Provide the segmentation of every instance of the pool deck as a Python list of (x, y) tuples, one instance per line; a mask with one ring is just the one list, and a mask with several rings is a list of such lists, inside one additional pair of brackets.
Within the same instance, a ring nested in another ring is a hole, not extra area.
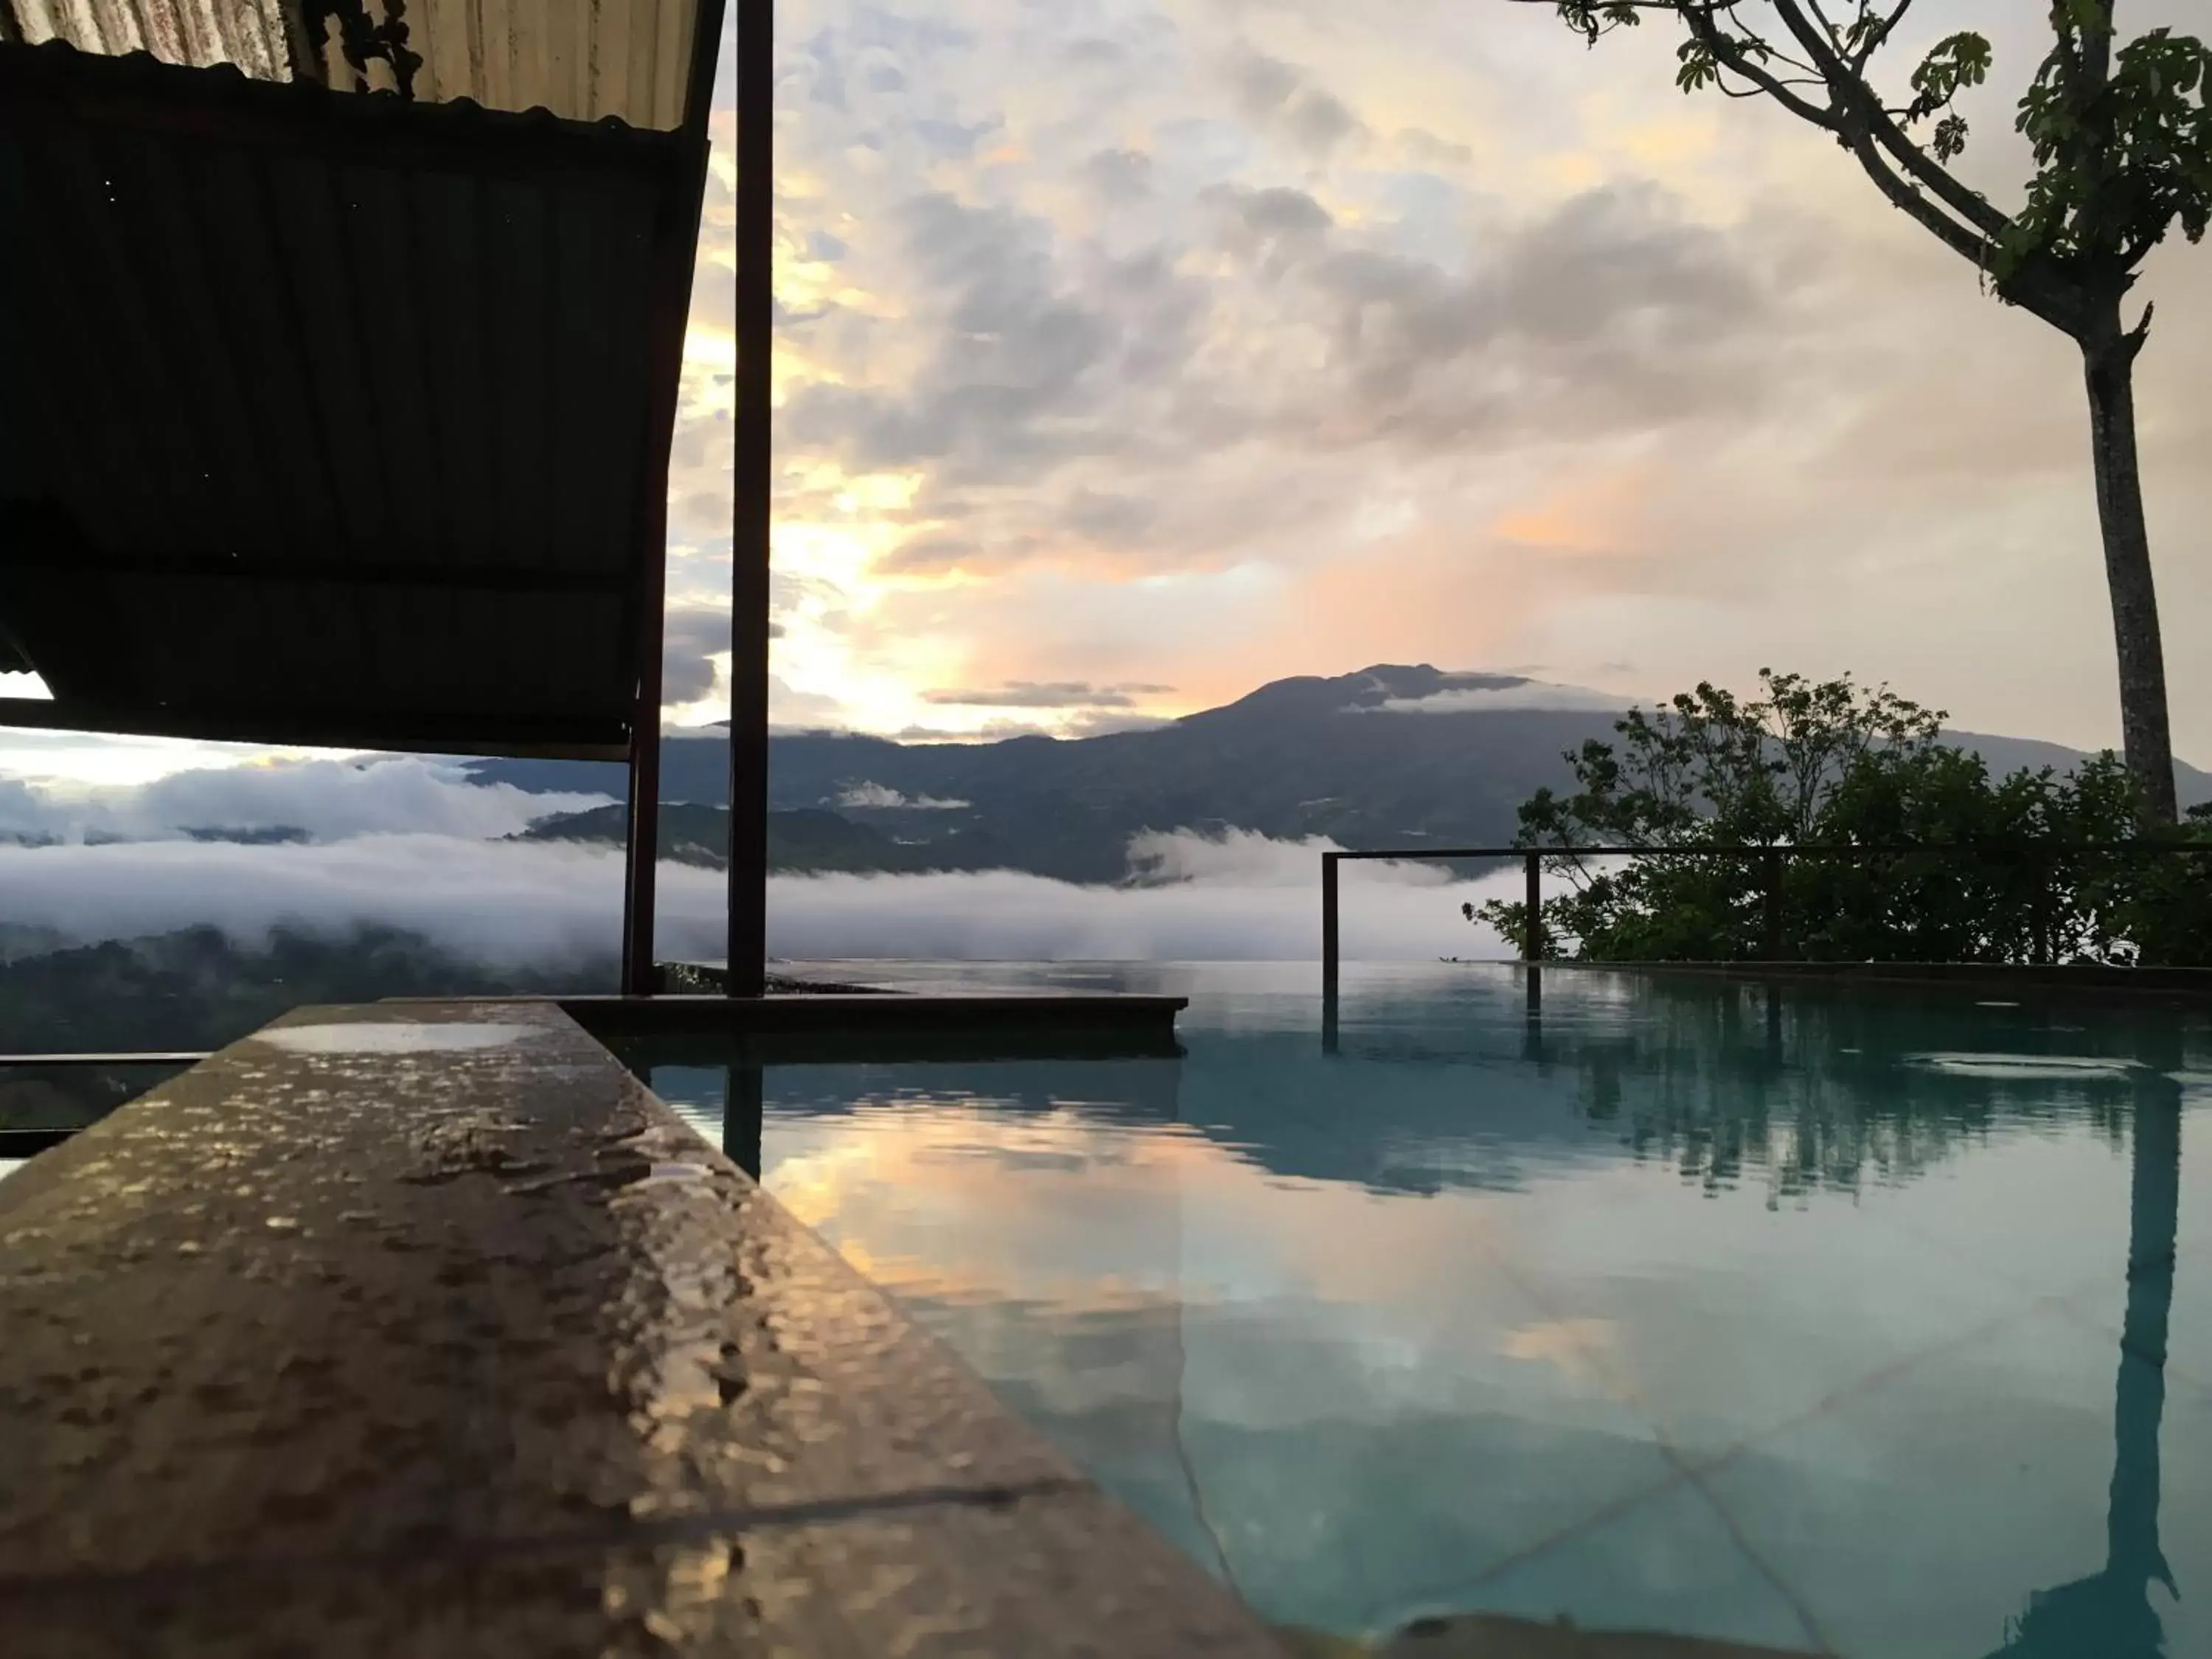
[(1234, 1601), (1003, 1409), (979, 1381), (632, 1077), (558, 1006), (476, 1000), (303, 1009), (215, 1054), (0, 1182), (0, 1625), (10, 1656), (315, 1654), (327, 1659), (404, 1654), (1196, 1655), (1261, 1659), (1279, 1650)]

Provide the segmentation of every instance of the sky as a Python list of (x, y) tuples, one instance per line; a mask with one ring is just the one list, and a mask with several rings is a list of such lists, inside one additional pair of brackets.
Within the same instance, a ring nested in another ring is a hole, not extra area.
[[(1966, 727), (2100, 748), (2118, 737), (2112, 653), (2074, 349), (2043, 325), (1979, 292), (1974, 272), (1888, 206), (1837, 149), (1767, 104), (1679, 94), (1668, 25), (1583, 46), (1545, 7), (1496, 0), (1403, 0), (1367, 9), (1293, 0), (784, 0), (778, 11), (774, 720), (910, 736), (1101, 732), (1228, 702), (1269, 679), (1400, 661), (1528, 675), (1626, 702), (1771, 666), (1887, 681)], [(613, 856), (502, 842), (538, 811), (589, 803), (484, 790), (448, 763), (0, 731), (0, 836), (62, 844), (0, 848), (0, 915), (82, 937), (118, 937), (192, 921), (395, 919), (495, 958), (608, 945), (621, 899)], [(1011, 874), (880, 878), (779, 879), (770, 946), (782, 956), (1310, 956), (1312, 846), (1187, 839), (1182, 887), (1086, 891)], [(2138, 295), (2160, 301), (2137, 398), (2179, 752), (2212, 763), (2212, 250), (2175, 243), (2153, 255)], [(726, 52), (671, 477), (669, 720), (696, 725), (724, 713), (728, 640), (733, 129)], [(2039, 53), (2034, 5), (1918, 0), (1898, 70), (1953, 27), (1986, 27), (1996, 48), (1992, 86), (1969, 100), (1968, 180), (2009, 206), (2028, 167), (2009, 112)], [(1347, 954), (1428, 956), (1498, 950), (1417, 872), (1375, 872)], [(663, 876), (663, 939), (678, 954), (717, 948), (720, 880), (681, 870)], [(2212, 0), (2130, 0), (2124, 24), (2212, 32)], [(305, 831), (297, 846), (207, 846), (192, 833), (262, 826)]]
[[(1271, 678), (1400, 660), (1519, 672), (1648, 699), (1707, 678), (1743, 684), (1764, 665), (1886, 680), (1970, 726), (2100, 747), (2118, 739), (2116, 694), (2076, 356), (2069, 341), (1978, 291), (1975, 271), (1881, 201), (1845, 155), (1778, 108), (1675, 90), (1673, 26), (1661, 22), (1586, 49), (1545, 7), (1495, 0), (1402, 0), (1369, 9), (1297, 0), (787, 0), (779, 9), (775, 718), (890, 732), (1094, 730), (1224, 702)], [(2180, 752), (2212, 757), (2212, 580), (2203, 530), (2212, 502), (2211, 251), (2178, 244), (2154, 254), (2139, 293), (2162, 301), (2139, 375), (2144, 468)], [(672, 488), (671, 718), (692, 724), (722, 712), (711, 652), (726, 641), (733, 125), (720, 112)], [(1961, 26), (1992, 33), (1992, 84), (1969, 101), (1968, 179), (2009, 206), (2028, 167), (2010, 112), (2039, 55), (2038, 7), (1923, 0), (1893, 52), (1899, 82), (1928, 42)], [(2125, 26), (2212, 28), (2212, 0), (2134, 0)]]
[[(1674, 85), (1676, 26), (1661, 20), (1588, 48), (1544, 6), (1505, 0), (1404, 0), (1368, 9), (1297, 0), (787, 0), (778, 8), (774, 720), (908, 736), (1103, 732), (1223, 703), (1271, 679), (1401, 661), (1534, 675), (1628, 700), (1660, 698), (1703, 678), (1742, 686), (1764, 665), (1886, 681), (1966, 726), (2100, 748), (2118, 738), (2115, 678), (2075, 349), (2045, 325), (1980, 292), (1977, 273), (1886, 204), (1837, 148), (1765, 100), (1683, 95)], [(2138, 294), (2161, 304), (2138, 378), (2144, 473), (2179, 753), (2212, 762), (2212, 251), (2176, 241), (2153, 255)], [(734, 253), (732, 59), (726, 45), (671, 481), (667, 720), (696, 726), (726, 713)], [(2036, 6), (1921, 0), (1893, 48), (1894, 84), (1935, 38), (1968, 25), (1992, 33), (1995, 73), (1968, 101), (1967, 180), (2009, 207), (2030, 167), (2010, 113), (2042, 51)], [(124, 784), (252, 751), (0, 732), (0, 771)], [(2130, 0), (2124, 25), (2212, 31), (2212, 0)]]

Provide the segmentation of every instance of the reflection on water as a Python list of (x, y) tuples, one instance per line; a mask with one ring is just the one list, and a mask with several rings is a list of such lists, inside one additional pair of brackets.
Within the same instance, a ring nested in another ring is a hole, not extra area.
[(2212, 1110), (2212, 1034), (2199, 1018), (2159, 1010), (1979, 1006), (1967, 995), (1832, 992), (1553, 973), (1534, 1014), (1513, 969), (1351, 974), (1327, 1034), (1311, 969), (1126, 969), (1121, 983), (1192, 995), (1183, 1060), (652, 1070), (654, 1086), (715, 1132), (738, 1157), (1110, 1487), (1280, 1625), (1376, 1638), (1425, 1616), (1493, 1632), (1567, 1615), (1583, 1631), (1678, 1632), (1754, 1648), (1883, 1658), (2212, 1654), (2212, 1182), (2181, 1142)]
[[(2177, 1258), (2181, 1114), (2179, 1084), (2162, 1079), (2147, 1083), (2135, 1112), (2126, 1300), (2115, 1402), (2115, 1451), (2106, 1519), (2106, 1558), (2101, 1571), (2031, 1595), (2027, 1610), (2014, 1623), (2002, 1652), (2011, 1656), (2105, 1654), (2114, 1659), (2157, 1659), (2169, 1651), (2152, 1586), (2178, 1600), (2179, 1587), (2160, 1545), (2160, 1431), (2165, 1403), (2168, 1334)], [(2202, 1457), (2207, 1449), (2200, 1442), (2179, 1449), (2179, 1455)]]

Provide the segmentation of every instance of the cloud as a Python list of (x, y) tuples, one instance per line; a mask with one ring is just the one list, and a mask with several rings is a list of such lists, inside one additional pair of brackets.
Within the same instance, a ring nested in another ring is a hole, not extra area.
[(1300, 149), (1314, 156), (1325, 156), (1346, 139), (1365, 132), (1364, 125), (1339, 98), (1313, 83), (1305, 74), (1284, 61), (1247, 47), (1234, 55), (1227, 69), (1236, 106), (1249, 121), (1285, 135)]
[(1443, 140), (1421, 128), (1407, 128), (1395, 135), (1394, 143), (1413, 164), (1423, 169), (1442, 171), (1460, 169), (1473, 165), (1474, 151), (1465, 143)]
[(1066, 738), (1078, 738), (1158, 729), (1174, 723), (1171, 718), (1109, 708), (1093, 708), (1078, 712), (1065, 722), (1057, 734)]
[(1152, 187), (1152, 164), (1151, 155), (1142, 151), (1119, 148), (1097, 150), (1081, 165), (1080, 177), (1105, 204), (1120, 205), (1140, 201), (1149, 195)]
[(848, 785), (830, 803), (842, 810), (920, 810), (943, 811), (968, 809), (972, 804), (965, 800), (925, 796), (911, 797), (882, 784), (864, 781)]
[(732, 647), (732, 615), (729, 609), (696, 605), (670, 605), (664, 618), (663, 704), (671, 708), (699, 701), (714, 692), (718, 680), (714, 656), (728, 654)]
[(769, 680), (769, 719), (772, 732), (797, 732), (840, 728), (847, 723), (843, 703), (835, 696), (796, 689), (779, 676), (771, 674)]
[(980, 550), (973, 542), (955, 537), (919, 536), (875, 560), (875, 571), (884, 575), (943, 574), (952, 571), (976, 560)]
[[(1407, 653), (1553, 661), (1565, 678), (1633, 656), (1646, 690), (1748, 676), (1765, 657), (1885, 677), (1974, 723), (2100, 743), (2113, 736), (2110, 647), (2075, 360), (2066, 341), (1978, 292), (1973, 272), (1886, 205), (1826, 138), (1761, 103), (1680, 96), (1666, 32), (1641, 30), (1588, 53), (1544, 10), (1408, 0), (1380, 20), (1310, 3), (1170, 7), (1143, 0), (1020, 10), (961, 0), (904, 16), (871, 0), (816, 0), (781, 45), (779, 240), (779, 566), (830, 578), (837, 625), (793, 619), (779, 670), (839, 703), (834, 716), (886, 732), (916, 723), (920, 687), (1141, 675), (1222, 697), (1265, 679)], [(2139, 294), (2163, 301), (2138, 376), (2146, 472), (2181, 738), (2201, 746), (2212, 654), (2180, 648), (2212, 609), (2212, 565), (2182, 555), (2212, 501), (2203, 469), (2212, 313), (2186, 305), (2205, 254), (2176, 241), (2153, 256)], [(729, 211), (724, 168), (708, 201), (671, 520), (708, 598), (726, 544)], [(2004, 114), (2033, 64), (2033, 19), (2004, 19), (1969, 159), (1973, 181), (2009, 206), (2025, 174)], [(1517, 539), (1500, 529), (1622, 476), (1635, 480), (1571, 542)], [(1373, 596), (1376, 570), (1432, 567), (1418, 594)], [(874, 506), (853, 487), (892, 474), (902, 492)], [(1364, 632), (1349, 649), (1337, 635), (1347, 600)], [(2188, 19), (2168, 0), (2141, 25)]]
[(477, 784), (459, 763), (412, 757), (362, 759), (285, 761), (185, 770), (136, 785), (70, 788), (0, 777), (0, 836), (78, 842), (91, 838), (173, 841), (199, 831), (299, 831), (317, 842), (400, 831), (484, 840), (516, 833), (540, 815), (602, 805), (609, 797), (594, 793), (530, 793), (507, 784)]
[[(881, 877), (829, 876), (778, 878), (769, 884), (770, 949), (794, 960), (860, 957), (957, 960), (1136, 961), (1314, 960), (1319, 956), (1318, 845), (1286, 844), (1245, 836), (1221, 842), (1185, 832), (1144, 838), (1144, 854), (1156, 872), (1179, 878), (1164, 884), (1110, 889), (1077, 886), (1012, 872)], [(1504, 958), (1513, 954), (1493, 933), (1465, 922), (1458, 906), (1512, 895), (1517, 876), (1457, 883), (1422, 866), (1350, 866), (1342, 889), (1342, 945), (1347, 959)]]
[(1095, 686), (1086, 682), (1048, 682), (1013, 681), (995, 689), (941, 689), (922, 692), (922, 701), (934, 706), (1019, 708), (1130, 708), (1136, 696), (1170, 694), (1174, 688), (1147, 683)]
[[(466, 960), (544, 966), (600, 958), (617, 947), (623, 876), (619, 854), (574, 846), (406, 835), (367, 836), (332, 845), (246, 846), (166, 842), (27, 848), (0, 846), (0, 911), (18, 927), (50, 928), (72, 940), (130, 939), (209, 924), (253, 943), (277, 927), (341, 933), (369, 921), (416, 932)], [(1154, 885), (1087, 888), (1018, 873), (775, 877), (769, 886), (769, 949), (786, 959), (850, 957), (978, 960), (1304, 960), (1318, 957), (1317, 843), (1285, 844), (1249, 835), (1213, 840), (1186, 832), (1144, 837), (1139, 850)], [(1460, 903), (1511, 893), (1518, 875), (1455, 883), (1425, 867), (1362, 864), (1346, 870), (1343, 890), (1344, 950), (1350, 959), (1407, 960), (1510, 955), (1500, 941), (1462, 921)], [(725, 888), (717, 872), (665, 863), (659, 871), (659, 951), (666, 958), (719, 958), (726, 933)]]
[(1000, 741), (1013, 738), (1058, 738), (1059, 730), (1039, 723), (993, 719), (976, 729), (935, 727), (919, 724), (906, 726), (889, 735), (900, 743), (970, 744)]
[(1261, 252), (1275, 245), (1316, 242), (1335, 227), (1335, 217), (1305, 191), (1285, 185), (1253, 189), (1225, 183), (1208, 189), (1200, 199), (1218, 210), (1219, 225), (1229, 245), (1248, 253)]
[(1097, 307), (1057, 281), (1054, 269), (1052, 232), (1043, 219), (1005, 208), (970, 206), (945, 193), (930, 191), (904, 203), (895, 213), (919, 318), (936, 333), (937, 349), (900, 398), (819, 384), (794, 393), (784, 413), (784, 426), (799, 441), (835, 445), (868, 471), (935, 461), (954, 477), (971, 469), (1001, 477), (1063, 451), (1066, 439), (1060, 424), (1096, 408), (1109, 392), (1102, 375), (1118, 331)]
[[(379, 922), (418, 933), (465, 959), (493, 963), (556, 965), (603, 956), (619, 948), (623, 862), (618, 855), (550, 844), (466, 841), (445, 835), (370, 836), (328, 845), (256, 846), (170, 842), (29, 848), (0, 847), (0, 910), (20, 925), (51, 928), (74, 940), (130, 939), (210, 924), (251, 943), (278, 927), (342, 933), (363, 922)], [(709, 872), (665, 865), (662, 875), (670, 951), (720, 953), (710, 918), (721, 890)]]
[(1297, 319), (1331, 340), (1328, 365), (1295, 412), (1310, 444), (1522, 445), (1573, 431), (1586, 435), (1692, 426), (1718, 415), (1752, 415), (1773, 382), (1780, 305), (1759, 239), (1791, 234), (1779, 221), (1729, 235), (1692, 219), (1680, 199), (1659, 185), (1621, 183), (1587, 191), (1528, 222), (1494, 227), (1465, 271), (1333, 233), (1294, 246), (1304, 303)]
[(1459, 714), (1512, 709), (1624, 711), (1634, 699), (1586, 688), (1530, 681), (1512, 686), (1449, 688), (1419, 697), (1388, 699), (1378, 703), (1356, 706), (1346, 712), (1383, 714)]
[(1091, 539), (1111, 545), (1142, 538), (1157, 520), (1158, 509), (1152, 503), (1130, 495), (1109, 494), (1079, 486), (1063, 509), (1062, 520), (1071, 528)]

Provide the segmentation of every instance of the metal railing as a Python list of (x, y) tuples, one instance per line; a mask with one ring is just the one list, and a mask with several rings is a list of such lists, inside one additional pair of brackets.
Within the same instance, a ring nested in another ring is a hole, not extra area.
[(0, 1069), (65, 1066), (104, 1066), (120, 1067), (161, 1065), (194, 1065), (210, 1057), (211, 1051), (125, 1051), (102, 1053), (0, 1054)]
[[(47, 1069), (163, 1067), (189, 1066), (210, 1057), (207, 1051), (159, 1051), (27, 1053), (0, 1054), (0, 1082), (11, 1072)], [(26, 1158), (66, 1141), (90, 1123), (25, 1126), (0, 1122), (0, 1159)]]
[(1348, 849), (1322, 853), (1322, 964), (1324, 988), (1333, 997), (1339, 982), (1340, 954), (1339, 865), (1346, 861), (1442, 862), (1521, 860), (1525, 870), (1525, 917), (1521, 962), (1533, 965), (1546, 959), (1541, 883), (1545, 860), (1597, 857), (1711, 857), (1758, 860), (1764, 866), (1763, 894), (1767, 961), (1781, 961), (1782, 866), (1786, 860), (1808, 858), (1891, 859), (1932, 855), (1965, 858), (2041, 860), (2046, 866), (2087, 856), (2212, 855), (2212, 842), (2145, 841), (2096, 843), (2019, 840), (1916, 843), (1815, 843), (1648, 845), (1562, 845), (1443, 848)]

